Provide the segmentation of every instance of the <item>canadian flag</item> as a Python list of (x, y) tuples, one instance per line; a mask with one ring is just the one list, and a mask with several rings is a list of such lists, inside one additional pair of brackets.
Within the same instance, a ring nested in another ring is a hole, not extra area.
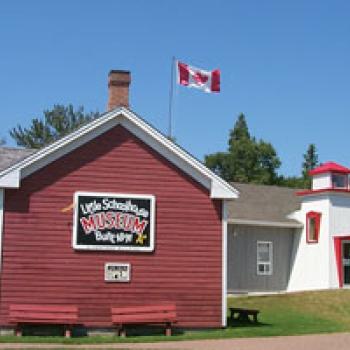
[(178, 61), (177, 63), (178, 73), (178, 83), (185, 86), (190, 87), (197, 88), (209, 93), (213, 92), (217, 93), (220, 92), (220, 71), (217, 69), (212, 71), (208, 71), (194, 67)]

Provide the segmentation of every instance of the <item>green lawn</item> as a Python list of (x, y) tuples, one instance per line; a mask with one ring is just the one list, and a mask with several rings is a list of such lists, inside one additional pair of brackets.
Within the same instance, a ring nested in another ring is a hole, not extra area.
[(241, 337), (271, 336), (337, 332), (350, 331), (350, 290), (336, 290), (334, 291), (311, 292), (265, 296), (236, 297), (228, 298), (228, 306), (255, 308), (261, 311), (258, 325), (251, 324), (239, 325), (225, 329), (177, 332), (170, 338), (155, 332), (151, 335), (131, 335), (126, 338), (121, 338), (109, 336), (75, 337), (68, 339), (61, 337), (34, 337), (34, 336), (18, 338), (11, 336), (0, 336), (0, 342), (51, 342), (77, 344), (122, 342), (143, 342), (185, 340)]
[(228, 305), (233, 306), (259, 309), (261, 312), (259, 319), (262, 325), (256, 328), (239, 328), (237, 336), (243, 336), (247, 337), (252, 336), (287, 335), (336, 332), (341, 332), (350, 331), (350, 290), (336, 290), (332, 291), (309, 292), (263, 296), (228, 298)]

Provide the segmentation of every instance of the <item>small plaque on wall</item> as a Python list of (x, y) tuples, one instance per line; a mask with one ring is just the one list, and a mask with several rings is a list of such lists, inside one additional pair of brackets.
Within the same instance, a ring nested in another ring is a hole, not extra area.
[(129, 282), (130, 280), (130, 264), (128, 263), (106, 263), (105, 266), (105, 281), (108, 282)]

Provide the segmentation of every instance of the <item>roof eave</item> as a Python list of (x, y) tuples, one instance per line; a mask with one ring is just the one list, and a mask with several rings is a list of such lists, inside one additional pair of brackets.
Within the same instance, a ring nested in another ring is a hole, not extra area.
[(226, 186), (220, 182), (215, 179), (211, 182), (211, 190), (210, 197), (214, 199), (235, 199), (239, 197), (239, 193), (236, 189), (231, 186)]
[(14, 170), (10, 172), (3, 175), (0, 179), (0, 188), (19, 188), (20, 186), (20, 179), (21, 181), (20, 171), (18, 170)]
[(241, 225), (260, 226), (271, 227), (292, 228), (303, 228), (304, 224), (297, 222), (282, 222), (278, 221), (258, 220), (240, 219), (230, 218), (232, 219), (228, 219), (228, 223), (231, 224)]

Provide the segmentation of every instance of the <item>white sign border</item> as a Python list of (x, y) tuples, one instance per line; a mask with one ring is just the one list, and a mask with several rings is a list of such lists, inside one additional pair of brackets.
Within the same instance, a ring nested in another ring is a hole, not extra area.
[[(131, 251), (150, 252), (154, 252), (155, 238), (155, 196), (146, 194), (115, 193), (95, 192), (86, 192), (78, 191), (74, 193), (74, 201), (73, 224), (72, 247), (76, 250), (107, 251)], [(150, 221), (150, 246), (148, 247), (117, 246), (93, 245), (83, 245), (77, 244), (77, 232), (78, 204), (78, 196), (96, 196), (100, 197), (123, 198), (127, 198), (146, 199), (150, 200), (150, 208), (151, 212)]]
[[(106, 262), (104, 265), (105, 270), (104, 271), (104, 281), (107, 283), (130, 283), (131, 281), (131, 264), (129, 263), (110, 262), (109, 262)], [(107, 279), (107, 267), (112, 265), (124, 266), (128, 267), (128, 279), (126, 280), (111, 280)]]

